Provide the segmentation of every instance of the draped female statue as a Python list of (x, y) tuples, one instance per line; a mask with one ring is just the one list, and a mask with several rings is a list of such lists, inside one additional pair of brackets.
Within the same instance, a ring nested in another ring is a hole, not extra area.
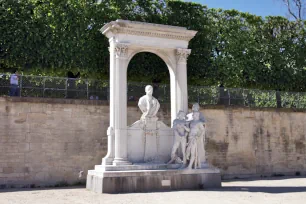
[[(202, 160), (201, 155), (204, 153), (205, 154), (204, 146), (205, 142), (205, 129), (201, 120), (200, 119), (200, 112), (193, 112), (193, 119), (190, 123), (190, 132), (188, 136), (188, 142), (186, 152), (186, 157), (189, 161), (188, 169), (189, 168), (190, 169), (195, 168), (193, 169), (201, 168), (201, 164)], [(204, 161), (205, 159), (205, 155), (204, 156)]]

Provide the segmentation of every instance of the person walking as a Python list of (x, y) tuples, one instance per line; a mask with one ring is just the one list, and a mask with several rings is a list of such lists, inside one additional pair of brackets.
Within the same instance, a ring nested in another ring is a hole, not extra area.
[(11, 73), (10, 80), (10, 96), (19, 96), (19, 86), (18, 79), (19, 81), (18, 72), (16, 71), (14, 71), (12, 75)]

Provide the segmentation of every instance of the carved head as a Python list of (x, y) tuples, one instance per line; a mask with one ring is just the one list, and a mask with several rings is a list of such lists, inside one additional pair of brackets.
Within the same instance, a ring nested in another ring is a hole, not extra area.
[(182, 120), (186, 119), (185, 118), (185, 114), (186, 116), (185, 112), (180, 110), (177, 115), (177, 119)]
[(192, 111), (194, 112), (198, 112), (200, 107), (199, 108), (199, 104), (198, 103), (194, 103), (192, 107)]
[(153, 93), (153, 87), (151, 85), (147, 85), (145, 88), (145, 91), (147, 95), (152, 95)]
[(193, 112), (193, 120), (199, 120), (200, 112)]

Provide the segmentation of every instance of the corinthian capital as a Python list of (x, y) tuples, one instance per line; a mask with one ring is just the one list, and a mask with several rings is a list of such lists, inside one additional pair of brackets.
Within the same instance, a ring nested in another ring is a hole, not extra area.
[(187, 59), (191, 52), (191, 49), (185, 49), (179, 48), (176, 50), (177, 62), (180, 63), (186, 63), (187, 61)]
[(126, 44), (120, 43), (116, 43), (114, 49), (116, 58), (117, 57), (127, 57), (128, 49), (128, 45)]

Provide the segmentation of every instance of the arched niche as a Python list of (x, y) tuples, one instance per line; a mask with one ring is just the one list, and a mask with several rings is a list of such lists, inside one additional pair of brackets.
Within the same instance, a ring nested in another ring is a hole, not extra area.
[(150, 52), (155, 54), (161, 58), (167, 65), (170, 75), (171, 103), (171, 120), (175, 120), (178, 110), (188, 111), (187, 75), (187, 59), (191, 51), (188, 47), (189, 40), (193, 38), (197, 31), (191, 31), (181, 27), (163, 25), (121, 20), (117, 20), (107, 24), (100, 30), (104, 35), (109, 38), (110, 66), (110, 125), (108, 133), (108, 151), (107, 155), (103, 160), (103, 164), (124, 165), (130, 164), (127, 158), (127, 93), (127, 70), (129, 62), (135, 54), (142, 52)]
[[(145, 73), (147, 70), (149, 74), (153, 74), (153, 76), (149, 78), (148, 80), (158, 79), (159, 82), (162, 78), (154, 76), (154, 74), (161, 72), (164, 73), (162, 74), (167, 73), (167, 79), (169, 79), (165, 81), (170, 81), (170, 78), (169, 63), (166, 63), (164, 59), (159, 55), (151, 51), (145, 50), (141, 50), (140, 52), (134, 53), (129, 57), (128, 62), (129, 60), (128, 67), (128, 80), (134, 80), (134, 79), (129, 78), (134, 76), (131, 73), (131, 69), (132, 67), (134, 74), (136, 71), (138, 75), (139, 71), (141, 72), (139, 73)], [(163, 75), (162, 79), (165, 79), (165, 75)], [(137, 63), (141, 63), (138, 66)], [(137, 72), (135, 69), (137, 66)], [(157, 63), (158, 64), (153, 64), (153, 63)], [(139, 70), (139, 69), (143, 69), (144, 70)], [(136, 82), (138, 78), (136, 78)], [(155, 70), (150, 70), (153, 69)]]
[[(170, 105), (170, 74), (168, 66), (162, 58), (152, 52), (142, 51), (135, 54), (128, 60), (129, 62), (127, 70), (128, 91), (127, 92), (128, 99), (128, 103), (132, 101), (137, 102), (145, 93), (144, 87), (148, 84), (152, 85), (154, 89), (153, 96), (161, 103), (166, 103)], [(170, 127), (171, 123), (170, 117), (164, 118), (160, 111), (157, 117)], [(128, 125), (132, 125), (141, 116), (130, 115), (128, 113)]]

